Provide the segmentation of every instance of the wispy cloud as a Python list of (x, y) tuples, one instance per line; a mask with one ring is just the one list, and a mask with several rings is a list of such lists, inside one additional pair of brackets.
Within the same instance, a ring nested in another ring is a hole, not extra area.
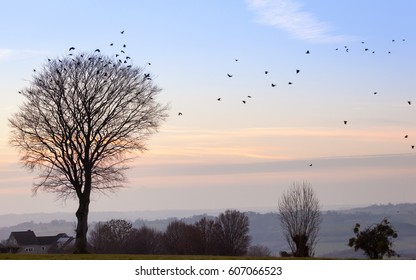
[(254, 11), (258, 21), (262, 24), (272, 26), (290, 33), (294, 37), (298, 39), (308, 41), (314, 43), (329, 43), (344, 42), (349, 40), (352, 38), (342, 35), (336, 35), (332, 34), (332, 29), (329, 23), (321, 21), (311, 13), (307, 11), (305, 11), (300, 3), (293, 0), (247, 0), (248, 7)]
[(23, 50), (19, 50), (3, 48), (0, 48), (0, 61), (3, 60), (14, 59), (18, 58), (20, 59), (25, 58), (42, 55), (43, 56), (48, 52), (43, 51), (33, 50), (27, 50), (29, 49)]

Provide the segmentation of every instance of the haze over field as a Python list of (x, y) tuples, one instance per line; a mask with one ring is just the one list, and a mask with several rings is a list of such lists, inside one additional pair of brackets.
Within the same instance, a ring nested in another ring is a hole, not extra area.
[(0, 39), (0, 214), (40, 212), (73, 212), (77, 205), (74, 201), (58, 202), (53, 194), (40, 193), (32, 198), (31, 187), (37, 176), (20, 167), (18, 153), (8, 144), (9, 132), (8, 120), (24, 100), (18, 92), (30, 83), (34, 69), (40, 69), (47, 59), (65, 56), (71, 52), (95, 51), (98, 47), (104, 55), (114, 56), (124, 49), (135, 65), (140, 65), (155, 75), (155, 83), (163, 89), (159, 97), (161, 102), (170, 104), (170, 117), (148, 143), (148, 150), (135, 161), (128, 172), (126, 188), (108, 196), (95, 195), (90, 211), (124, 211), (174, 209), (276, 208), (278, 198), (292, 182), (308, 180), (325, 208), (371, 204), (416, 202), (416, 149), (412, 148), (416, 143), (416, 64), (415, 1), (369, 0), (312, 1), (308, 0), (181, 1), (72, 1), (67, 3), (46, 1), (2, 1)]

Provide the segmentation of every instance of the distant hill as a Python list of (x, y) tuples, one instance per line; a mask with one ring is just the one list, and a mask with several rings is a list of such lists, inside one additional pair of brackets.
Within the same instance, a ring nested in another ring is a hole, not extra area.
[[(355, 252), (347, 245), (348, 239), (352, 237), (355, 223), (359, 223), (364, 227), (380, 222), (383, 218), (387, 217), (398, 232), (398, 238), (394, 240), (395, 250), (404, 258), (416, 258), (416, 204), (388, 204), (386, 205), (375, 205), (345, 210), (329, 211), (323, 211), (323, 221), (318, 238), (316, 250), (316, 256), (339, 258), (365, 258), (361, 252)], [(108, 212), (96, 213), (90, 218), (92, 227), (96, 221), (106, 221), (113, 218), (120, 219), (125, 219), (133, 223), (133, 227), (140, 227), (144, 225), (163, 231), (172, 220), (180, 219), (187, 223), (193, 223), (205, 216), (213, 218), (221, 212), (212, 210), (209, 214), (201, 210), (199, 215), (191, 211), (184, 211), (178, 216), (169, 215), (169, 211), (154, 213), (147, 213), (157, 218), (149, 219), (141, 212)], [(260, 213), (250, 211), (246, 212), (250, 222), (250, 234), (252, 238), (252, 245), (260, 244), (268, 247), (274, 255), (278, 255), (280, 251), (289, 249), (283, 237), (278, 214), (276, 212)], [(42, 222), (35, 222), (39, 215), (26, 215), (27, 222), (21, 222), (12, 226), (0, 227), (0, 240), (7, 239), (12, 231), (32, 229), (38, 235), (54, 235), (60, 233), (65, 233), (74, 236), (75, 220), (72, 216), (67, 220), (64, 220), (69, 216), (62, 215), (60, 219), (46, 221), (47, 217), (56, 217), (56, 215), (42, 216)], [(4, 217), (0, 216), (0, 221), (5, 221)]]

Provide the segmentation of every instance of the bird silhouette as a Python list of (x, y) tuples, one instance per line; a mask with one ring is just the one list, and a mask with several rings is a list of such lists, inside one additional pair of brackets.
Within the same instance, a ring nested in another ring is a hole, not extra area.
[(292, 85), (292, 82), (288, 82), (289, 85)]
[(268, 71), (265, 71), (265, 74), (268, 74)]
[(178, 116), (182, 116), (183, 115), (181, 111), (180, 113), (179, 111)]
[(126, 48), (126, 44), (123, 44), (123, 48)]
[(373, 94), (375, 95), (379, 92), (375, 92)]
[(110, 46), (113, 46), (113, 43), (110, 43)]
[(408, 104), (411, 105), (411, 101), (408, 101)]
[(71, 47), (70, 46), (69, 51), (75, 50), (75, 47)]
[(413, 145), (411, 147), (413, 150), (415, 146)]
[(238, 62), (238, 59), (235, 59), (236, 62)]
[(312, 167), (312, 164), (309, 164), (310, 167)]
[(146, 64), (151, 65), (151, 63), (149, 62)]
[(241, 103), (246, 104), (246, 101), (244, 100), (241, 101), (243, 102)]
[(347, 123), (347, 121), (344, 121), (345, 126)]
[(307, 49), (306, 54), (310, 54), (310, 51), (308, 50)]
[(296, 69), (296, 74), (297, 74), (301, 71), (299, 69)]
[(93, 52), (100, 52), (100, 49), (97, 49)]
[(131, 59), (131, 57), (130, 56), (126, 56), (126, 59)]
[(408, 135), (405, 135), (404, 138), (408, 138)]
[(217, 101), (221, 101), (221, 98), (217, 98)]
[(250, 95), (246, 96), (249, 98), (252, 98), (252, 96)]
[(119, 33), (124, 34), (124, 30)]
[(271, 86), (274, 87), (277, 85), (273, 83), (272, 82)]
[(229, 77), (232, 77), (233, 75), (227, 73), (228, 78)]
[(120, 52), (125, 54), (125, 51), (124, 50), (120, 50), (122, 51)]

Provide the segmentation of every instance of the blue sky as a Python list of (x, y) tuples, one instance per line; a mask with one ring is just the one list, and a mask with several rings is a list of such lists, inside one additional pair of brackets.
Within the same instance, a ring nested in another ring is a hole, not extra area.
[(130, 1), (1, 1), (0, 40), (0, 213), (44, 211), (73, 211), (75, 203), (56, 202), (53, 195), (41, 193), (33, 198), (29, 189), (37, 176), (19, 167), (18, 155), (7, 143), (9, 130), (7, 120), (23, 101), (17, 92), (29, 84), (33, 69), (39, 69), (46, 59), (67, 55), (69, 47), (75, 47), (77, 51), (91, 51), (97, 48), (111, 56), (120, 51), (124, 43), (135, 64), (145, 67), (156, 76), (155, 82), (163, 89), (159, 101), (170, 104), (170, 118), (148, 142), (149, 150), (134, 163), (128, 174), (127, 188), (109, 196), (97, 196), (91, 210), (115, 210), (276, 207), (278, 197), (294, 181), (307, 180), (314, 186), (324, 206), (383, 203), (416, 202), (416, 193), (413, 183), (416, 178), (416, 150), (410, 147), (416, 144), (416, 81), (413, 76), (416, 71), (415, 1), (366, 0), (314, 1), (309, 0), (173, 1), (150, 0)]

